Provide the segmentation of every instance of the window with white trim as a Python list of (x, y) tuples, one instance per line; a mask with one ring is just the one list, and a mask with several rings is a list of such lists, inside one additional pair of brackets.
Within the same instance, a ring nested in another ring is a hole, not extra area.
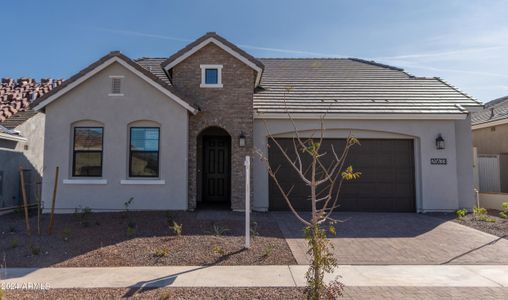
[(111, 90), (109, 94), (109, 96), (121, 96), (125, 95), (122, 92), (122, 83), (124, 76), (117, 75), (113, 75), (108, 77), (111, 79)]
[(74, 127), (73, 140), (73, 153), (72, 176), (75, 177), (102, 177), (103, 151), (103, 127)]
[(222, 80), (222, 70), (223, 66), (221, 65), (200, 65), (201, 69), (201, 83), (200, 87), (209, 88), (221, 88), (223, 87)]

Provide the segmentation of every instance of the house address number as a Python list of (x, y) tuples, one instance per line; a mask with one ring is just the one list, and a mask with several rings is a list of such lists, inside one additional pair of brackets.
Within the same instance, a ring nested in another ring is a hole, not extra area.
[(431, 158), (431, 165), (447, 165), (447, 159), (445, 158)]

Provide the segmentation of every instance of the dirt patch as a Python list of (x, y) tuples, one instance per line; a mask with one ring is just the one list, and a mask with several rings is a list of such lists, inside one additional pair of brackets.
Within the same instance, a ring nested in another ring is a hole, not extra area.
[[(163, 288), (151, 290), (114, 289), (56, 289), (45, 291), (6, 291), (6, 299), (87, 299), (119, 299), (123, 298), (142, 299), (238, 299), (305, 299), (304, 288), (208, 288)], [(339, 299), (447, 299), (505, 299), (508, 295), (508, 288), (484, 288), (480, 287), (470, 288), (448, 287), (345, 287), (344, 297)]]
[[(5, 257), (5, 262), (0, 262), (8, 267), (86, 267), (133, 266), (200, 265), (262, 265), (295, 264), (296, 262), (276, 223), (266, 214), (253, 214), (253, 235), (252, 248), (244, 250), (244, 225), (242, 215), (231, 212), (211, 213), (208, 219), (206, 212), (167, 212), (93, 213), (81, 213), (56, 216), (54, 230), (51, 236), (47, 236), (47, 225), (49, 217), (45, 214), (41, 227), (43, 232), (41, 236), (34, 234), (30, 239), (24, 231), (24, 218), (18, 214), (2, 216), (0, 224), (0, 257)], [(171, 227), (173, 221), (182, 225), (182, 235), (178, 237)], [(35, 228), (35, 218), (31, 218), (32, 228)]]
[(499, 211), (495, 210), (488, 210), (487, 216), (496, 221), (492, 222), (481, 221), (476, 218), (471, 212), (461, 219), (456, 218), (455, 214), (450, 213), (446, 214), (432, 214), (435, 216), (449, 220), (490, 234), (507, 239), (508, 239), (508, 219), (504, 219), (499, 216)]

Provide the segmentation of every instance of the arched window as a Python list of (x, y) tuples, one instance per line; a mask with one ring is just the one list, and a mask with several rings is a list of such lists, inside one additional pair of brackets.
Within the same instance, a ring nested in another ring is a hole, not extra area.
[(82, 121), (74, 124), (73, 127), (73, 143), (72, 148), (73, 152), (72, 173), (72, 177), (102, 177), (103, 151), (103, 140), (104, 128), (101, 123), (93, 121)]

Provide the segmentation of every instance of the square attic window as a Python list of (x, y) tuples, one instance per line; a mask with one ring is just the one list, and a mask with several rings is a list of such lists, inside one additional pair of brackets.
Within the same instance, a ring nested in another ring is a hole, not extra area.
[(222, 65), (201, 65), (201, 87), (206, 87), (219, 88), (223, 87), (222, 82), (222, 78), (221, 73), (222, 69)]
[(218, 69), (214, 68), (209, 68), (205, 69), (205, 84), (218, 84)]

